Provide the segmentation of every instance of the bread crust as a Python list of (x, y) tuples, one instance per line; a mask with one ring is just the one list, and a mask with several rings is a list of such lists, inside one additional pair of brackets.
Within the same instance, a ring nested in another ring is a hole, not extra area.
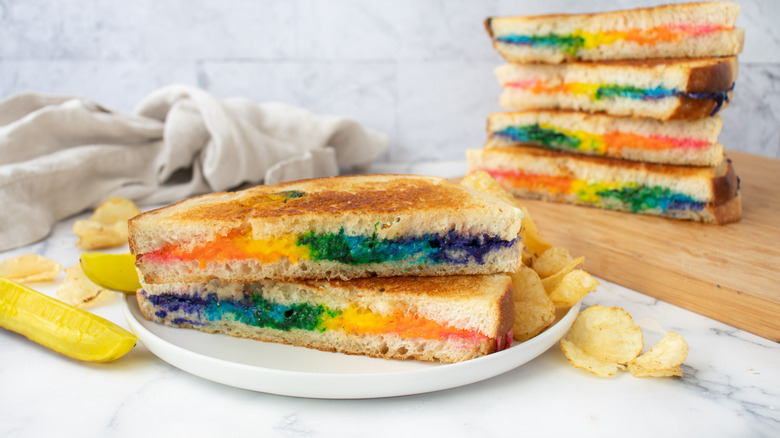
[(526, 22), (543, 21), (558, 22), (573, 19), (596, 20), (606, 22), (614, 21), (626, 26), (637, 25), (626, 20), (626, 16), (671, 16), (684, 15), (692, 13), (700, 13), (705, 16), (716, 17), (717, 23), (726, 26), (734, 26), (741, 6), (735, 2), (723, 1), (704, 1), (678, 4), (668, 4), (649, 7), (634, 8), (614, 11), (589, 13), (562, 13), (507, 17), (490, 17), (485, 20), (486, 26), (494, 19), (514, 20)]
[(713, 221), (719, 225), (726, 225), (731, 223), (735, 223), (740, 221), (742, 217), (742, 197), (737, 193), (734, 197), (722, 204), (713, 207), (712, 212)]
[(341, 231), (351, 235), (375, 235), (382, 238), (430, 233), (446, 233), (453, 229), (464, 235), (489, 233), (506, 240), (513, 240), (520, 231), (520, 210), (479, 192), (450, 183), (444, 178), (407, 175), (357, 175), (305, 180), (271, 186), (257, 186), (243, 191), (215, 193), (196, 197), (138, 215), (128, 222), (130, 251), (137, 255), (157, 250), (169, 244), (210, 241), (235, 232), (249, 232), (254, 239), (276, 238), (281, 235), (330, 232), (337, 233)]
[(739, 180), (731, 160), (727, 158), (725, 161), (725, 166), (719, 166), (718, 170), (712, 180), (712, 191), (714, 195), (713, 204), (716, 206), (724, 205), (733, 200), (738, 195), (739, 189)]
[(725, 58), (711, 58), (701, 65), (691, 64), (690, 69), (689, 76), (685, 90), (688, 93), (715, 93), (730, 89), (734, 84), (738, 75), (738, 62), (736, 57), (729, 57)]
[(674, 111), (666, 115), (662, 120), (694, 120), (703, 118), (717, 114), (723, 109), (727, 108), (733, 98), (733, 92), (729, 92), (725, 100), (721, 102), (705, 99), (696, 99), (685, 96), (679, 96), (679, 102)]

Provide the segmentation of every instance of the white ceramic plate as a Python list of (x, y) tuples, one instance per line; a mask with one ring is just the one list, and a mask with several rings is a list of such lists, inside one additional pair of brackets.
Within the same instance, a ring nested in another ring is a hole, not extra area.
[(170, 364), (187, 372), (215, 382), (255, 391), (298, 397), (340, 399), (377, 398), (425, 393), (463, 386), (496, 376), (522, 365), (540, 355), (557, 343), (569, 329), (580, 308), (580, 302), (560, 316), (552, 326), (536, 337), (523, 343), (513, 342), (511, 348), (479, 358), (454, 364), (388, 360), (326, 352), (288, 345), (264, 342), (159, 325), (146, 320), (142, 316), (134, 296), (128, 296), (123, 302), (123, 311), (130, 328), (144, 345), (154, 354)]

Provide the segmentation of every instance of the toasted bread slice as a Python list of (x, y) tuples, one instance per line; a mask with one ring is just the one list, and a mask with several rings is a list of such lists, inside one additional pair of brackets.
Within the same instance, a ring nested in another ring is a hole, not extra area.
[(718, 115), (695, 120), (678, 120), (663, 122), (654, 119), (619, 117), (570, 111), (529, 110), (514, 112), (498, 112), (489, 115), (487, 128), (488, 140), (485, 147), (506, 147), (526, 144), (562, 151), (597, 156), (604, 156), (657, 163), (679, 165), (718, 166), (723, 158), (723, 146), (717, 141), (722, 125), (722, 119)]
[(509, 148), (479, 149), (466, 151), (470, 171), (483, 170), (488, 172), (515, 196), (547, 200), (643, 214), (721, 224), (740, 221), (741, 216), (741, 198), (738, 193), (739, 181), (730, 160), (724, 159), (718, 167), (702, 167), (663, 165), (602, 157), (594, 157), (548, 150), (529, 146), (517, 146)]
[(415, 176), (370, 175), (326, 178), (257, 187), (238, 192), (205, 195), (139, 215), (129, 221), (130, 251), (136, 255), (138, 269), (147, 283), (202, 282), (215, 278), (235, 281), (349, 278), (375, 276), (477, 274), (510, 272), (519, 266), (522, 244), (519, 239), (522, 211), (479, 192), (453, 184), (442, 178)]
[(692, 58), (733, 56), (741, 53), (744, 43), (744, 29), (734, 28), (740, 8), (737, 3), (723, 1), (665, 5), (656, 7), (588, 14), (565, 14), (488, 18), (484, 24), (496, 49), (507, 61), (517, 63), (558, 63), (570, 61), (592, 61), (659, 58)]
[(146, 319), (176, 327), (190, 327), (202, 331), (288, 344), (329, 351), (391, 359), (411, 359), (446, 362), (457, 362), (475, 358), (509, 347), (512, 340), (514, 309), (510, 277), (506, 275), (483, 276), (407, 277), (358, 279), (347, 281), (327, 281), (287, 283), (268, 281), (250, 283), (213, 280), (207, 283), (146, 285), (137, 295), (141, 311)]
[(508, 64), (500, 66), (495, 70), (498, 81), (505, 88), (500, 97), (500, 105), (505, 108), (518, 110), (535, 109), (562, 109), (606, 113), (610, 115), (654, 118), (662, 120), (685, 119), (696, 119), (714, 115), (729, 105), (738, 72), (738, 63), (735, 57), (724, 58), (621, 61), (594, 63), (574, 63), (554, 65), (534, 64)]

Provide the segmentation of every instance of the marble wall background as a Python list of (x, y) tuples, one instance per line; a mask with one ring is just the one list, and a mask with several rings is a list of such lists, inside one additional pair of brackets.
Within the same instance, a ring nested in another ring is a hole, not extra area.
[[(81, 95), (118, 110), (129, 111), (150, 91), (176, 82), (201, 87), (220, 97), (240, 96), (259, 101), (279, 100), (308, 108), (315, 112), (349, 116), (390, 136), (390, 148), (380, 157), (384, 161), (462, 160), (465, 150), (483, 145), (486, 114), (500, 109), (496, 103), (500, 90), (491, 71), (502, 62), (493, 49), (481, 23), (486, 16), (501, 15), (598, 11), (652, 5), (664, 0), (482, 0), (327, 0), (0, 0), (0, 100), (22, 91)], [(780, 2), (773, 0), (743, 0), (738, 26), (746, 28), (746, 47), (740, 58), (740, 74), (732, 107), (722, 113), (725, 120), (721, 141), (729, 148), (780, 158)]]

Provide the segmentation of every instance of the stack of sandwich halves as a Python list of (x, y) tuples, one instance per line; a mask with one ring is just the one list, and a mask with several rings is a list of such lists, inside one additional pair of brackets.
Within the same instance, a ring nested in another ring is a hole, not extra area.
[(703, 2), (594, 14), (488, 18), (485, 25), (497, 50), (509, 63), (496, 68), (496, 75), (503, 88), (499, 105), (516, 111), (491, 114), (488, 121), (488, 140), (484, 148), (467, 152), (470, 171), (486, 170), (517, 196), (719, 224), (739, 221), (742, 213), (737, 176), (718, 139), (722, 124), (719, 112), (730, 104), (737, 75), (737, 56), (742, 50), (745, 30), (734, 27), (740, 6), (732, 2)]
[(477, 190), (449, 182), (443, 178), (416, 176), (369, 175), (335, 177), (259, 186), (236, 192), (207, 194), (142, 214), (129, 221), (129, 242), (143, 286), (136, 296), (142, 316), (156, 323), (323, 350), (385, 358), (459, 362), (509, 348), (513, 338), (514, 310), (512, 279), (503, 273), (520, 270), (524, 245), (521, 238), (522, 210)]

